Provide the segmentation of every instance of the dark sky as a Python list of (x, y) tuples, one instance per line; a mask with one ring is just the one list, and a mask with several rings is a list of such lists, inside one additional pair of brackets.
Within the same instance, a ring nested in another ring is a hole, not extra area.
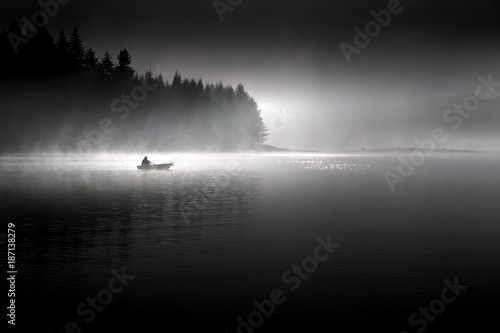
[[(338, 46), (342, 42), (353, 44), (355, 25), (364, 30), (365, 24), (372, 20), (371, 12), (387, 9), (388, 1), (317, 0), (301, 1), (243, 0), (232, 11), (224, 12), (224, 22), (220, 20), (211, 0), (157, 0), (123, 1), (73, 0), (60, 7), (57, 15), (50, 19), (48, 26), (54, 36), (63, 28), (68, 34), (74, 25), (79, 27), (86, 48), (92, 47), (101, 58), (107, 50), (115, 57), (120, 49), (127, 48), (132, 55), (134, 67), (142, 73), (149, 64), (155, 71), (160, 70), (170, 81), (175, 70), (180, 70), (186, 77), (200, 77), (209, 82), (221, 81), (235, 85), (242, 82), (261, 107), (267, 123), (284, 110), (293, 115), (274, 135), (277, 144), (291, 143), (295, 148), (305, 148), (322, 139), (314, 135), (308, 135), (297, 140), (296, 132), (304, 128), (309, 132), (326, 123), (333, 125), (345, 116), (336, 111), (347, 101), (364, 99), (371, 104), (371, 97), (398, 100), (417, 95), (469, 91), (475, 86), (477, 76), (497, 73), (500, 68), (500, 24), (497, 13), (493, 9), (495, 2), (482, 0), (453, 2), (422, 0), (404, 0), (400, 2), (401, 9), (360, 54), (354, 54), (349, 65)], [(6, 26), (12, 18), (31, 17), (41, 9), (37, 0), (2, 0), (0, 7), (0, 26)], [(323, 140), (336, 140), (325, 134)]]

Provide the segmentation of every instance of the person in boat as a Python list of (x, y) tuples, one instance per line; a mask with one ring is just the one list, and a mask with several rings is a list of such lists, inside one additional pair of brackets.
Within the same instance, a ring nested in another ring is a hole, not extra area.
[(147, 157), (146, 155), (142, 161), (141, 166), (143, 167), (147, 167), (152, 165), (152, 161), (151, 163), (147, 158)]

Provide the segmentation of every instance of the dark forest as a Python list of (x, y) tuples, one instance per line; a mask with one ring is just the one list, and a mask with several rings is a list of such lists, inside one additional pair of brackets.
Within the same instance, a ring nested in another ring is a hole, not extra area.
[(3, 29), (0, 38), (0, 53), (4, 59), (0, 63), (0, 86), (7, 97), (0, 102), (0, 108), (11, 111), (4, 116), (0, 133), (0, 152), (28, 152), (41, 151), (75, 153), (79, 154), (106, 151), (169, 151), (176, 150), (231, 151), (254, 148), (264, 143), (267, 133), (257, 103), (246, 91), (242, 83), (235, 87), (221, 83), (204, 83), (202, 79), (186, 78), (177, 70), (171, 79), (149, 68), (143, 74), (131, 67), (132, 57), (125, 47), (114, 57), (107, 52), (99, 59), (91, 48), (86, 48), (77, 26), (68, 35), (62, 30), (55, 39), (44, 26), (35, 32), (22, 31), (14, 19), (9, 27)]

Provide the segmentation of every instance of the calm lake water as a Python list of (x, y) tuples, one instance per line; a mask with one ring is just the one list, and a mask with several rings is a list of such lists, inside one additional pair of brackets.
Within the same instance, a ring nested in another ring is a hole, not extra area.
[[(165, 171), (141, 171), (136, 169), (143, 156), (115, 155), (93, 155), (79, 162), (66, 162), (65, 157), (56, 155), (20, 155), (0, 157), (0, 199), (3, 247), (9, 221), (16, 225), (17, 262), (16, 301), (17, 329), (35, 325), (38, 331), (63, 332), (67, 323), (73, 321), (82, 332), (119, 331), (152, 331), (156, 325), (162, 331), (253, 332), (353, 332), (378, 330), (388, 332), (451, 332), (468, 327), (484, 328), (487, 323), (494, 323), (500, 297), (500, 156), (491, 154), (433, 155), (391, 193), (384, 176), (385, 171), (395, 171), (400, 163), (397, 156), (368, 156), (311, 154), (207, 155), (192, 154), (176, 160), (172, 169)], [(459, 285), (468, 286), (449, 304), (434, 302), (435, 315), (410, 325), (409, 317), (442, 296), (445, 278), (452, 283), (457, 276)], [(325, 261), (304, 260), (315, 255), (319, 237), (326, 241), (330, 234), (331, 241), (340, 245)], [(271, 291), (281, 290), (283, 303), (275, 305), (269, 317), (259, 315), (255, 302), (269, 301)], [(309, 265), (299, 273), (288, 272), (295, 282), (282, 277), (284, 273), (303, 262)], [(148, 155), (154, 163), (165, 162), (180, 155)], [(131, 277), (121, 285), (114, 277), (113, 270)], [(98, 297), (94, 310), (87, 300)], [(239, 318), (256, 326), (240, 326)]]

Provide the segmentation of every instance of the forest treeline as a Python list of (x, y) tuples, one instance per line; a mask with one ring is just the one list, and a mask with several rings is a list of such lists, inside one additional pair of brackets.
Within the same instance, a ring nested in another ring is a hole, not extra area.
[[(99, 59), (91, 48), (85, 48), (78, 29), (74, 27), (68, 37), (63, 30), (54, 39), (46, 28), (40, 28), (32, 38), (14, 39), (18, 36), (24, 38), (15, 19), (11, 25), (0, 33), (0, 77), (2, 122), (0, 133), (0, 148), (2, 152), (31, 151), (72, 151), (85, 152), (109, 150), (149, 150), (164, 151), (181, 149), (219, 151), (252, 148), (265, 142), (267, 131), (260, 114), (257, 104), (241, 84), (235, 87), (221, 83), (204, 83), (202, 79), (185, 78), (177, 71), (172, 78), (164, 77), (150, 68), (141, 74), (132, 67), (132, 56), (125, 47), (114, 58), (108, 51)], [(91, 146), (81, 144), (82, 140), (92, 142)]]

